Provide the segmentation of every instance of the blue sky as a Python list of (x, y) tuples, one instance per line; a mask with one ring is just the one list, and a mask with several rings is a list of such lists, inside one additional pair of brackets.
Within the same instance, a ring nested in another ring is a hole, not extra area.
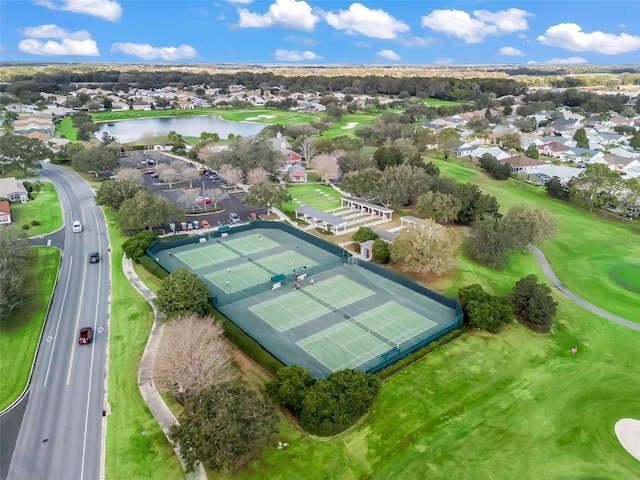
[(136, 0), (2, 0), (0, 7), (0, 57), (1, 61), (170, 63), (331, 64), (640, 64), (640, 2), (608, 0), (455, 1), (398, 0), (353, 2), (316, 0), (228, 0), (210, 1)]

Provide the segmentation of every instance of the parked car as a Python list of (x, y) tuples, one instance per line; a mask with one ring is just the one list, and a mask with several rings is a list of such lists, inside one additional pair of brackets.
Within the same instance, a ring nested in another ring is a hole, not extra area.
[(89, 254), (89, 263), (93, 264), (98, 263), (99, 263), (100, 259), (100, 256), (98, 252), (93, 252)]
[(159, 178), (159, 174), (157, 173), (153, 173), (155, 174), (151, 174), (150, 177), (150, 178), (154, 179), (158, 179)]
[(82, 327), (79, 332), (78, 343), (82, 345), (85, 344), (90, 344), (92, 341), (92, 327)]
[(197, 197), (196, 199), (196, 203), (199, 205), (211, 205), (213, 202), (211, 198), (207, 197)]
[(235, 213), (230, 213), (229, 216), (229, 220), (234, 224), (238, 223), (242, 223), (242, 222), (239, 216)]
[(206, 220), (202, 220), (200, 223), (201, 228), (209, 228), (210, 226), (209, 222)]
[(199, 221), (194, 220), (193, 223), (194, 230), (195, 229), (200, 229), (200, 225)]
[(80, 221), (74, 221), (72, 226), (72, 230), (74, 233), (78, 233), (82, 232), (83, 228), (83, 227)]
[(187, 222), (187, 228), (188, 230), (192, 230), (193, 228), (193, 223), (191, 222)]
[(151, 159), (145, 159), (140, 162), (140, 165), (145, 166), (149, 166), (156, 165), (156, 161)]
[(218, 174), (214, 172), (209, 175), (209, 179), (212, 181), (220, 181), (221, 179), (221, 178)]
[(156, 170), (154, 169), (148, 169), (143, 172), (146, 175), (152, 175), (156, 174)]
[(185, 231), (187, 230), (187, 223), (185, 222), (181, 222), (181, 228), (184, 232)]

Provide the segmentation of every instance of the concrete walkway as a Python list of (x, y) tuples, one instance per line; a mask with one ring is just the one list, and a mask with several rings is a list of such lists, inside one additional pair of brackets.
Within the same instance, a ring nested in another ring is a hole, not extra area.
[[(162, 321), (163, 314), (158, 311), (153, 302), (156, 297), (138, 277), (133, 267), (133, 261), (123, 256), (123, 271), (132, 285), (150, 305), (154, 313), (154, 322), (138, 369), (138, 386), (143, 397), (154, 417), (167, 437), (171, 426), (177, 423), (177, 420), (162, 398), (155, 385), (153, 378), (154, 365), (162, 337), (164, 325)], [(197, 470), (185, 475), (188, 480), (206, 480), (206, 475), (203, 466), (199, 464)], [(174, 447), (175, 451), (184, 469), (184, 465), (178, 449)]]
[(569, 290), (558, 278), (543, 253), (533, 245), (528, 245), (528, 249), (534, 254), (548, 279), (552, 282), (557, 289), (575, 303), (607, 319), (619, 324), (640, 332), (640, 325), (624, 318), (617, 316), (598, 307), (590, 303), (581, 297)]

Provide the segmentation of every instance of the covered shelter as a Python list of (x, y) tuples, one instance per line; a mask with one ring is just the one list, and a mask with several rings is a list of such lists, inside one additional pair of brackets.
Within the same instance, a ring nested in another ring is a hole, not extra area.
[(332, 232), (337, 234), (346, 232), (346, 227), (349, 222), (345, 219), (308, 206), (302, 205), (295, 210), (296, 218), (301, 218), (305, 221), (308, 222), (312, 221), (316, 226), (321, 225), (323, 229), (332, 231)]
[(351, 197), (341, 197), (341, 208), (349, 207), (353, 211), (358, 211), (362, 213), (367, 213), (371, 215), (371, 217), (379, 217), (383, 219), (391, 221), (394, 210), (359, 199)]

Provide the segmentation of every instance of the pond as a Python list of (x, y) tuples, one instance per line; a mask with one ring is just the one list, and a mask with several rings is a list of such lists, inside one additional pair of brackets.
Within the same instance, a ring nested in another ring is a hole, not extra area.
[(255, 136), (267, 125), (244, 122), (237, 122), (227, 121), (215, 116), (195, 116), (193, 117), (175, 117), (145, 118), (99, 123), (100, 128), (95, 135), (99, 139), (105, 131), (122, 143), (134, 142), (144, 138), (167, 135), (172, 130), (184, 136), (199, 137), (202, 132), (217, 133), (221, 139), (226, 139), (231, 134), (245, 136)]

